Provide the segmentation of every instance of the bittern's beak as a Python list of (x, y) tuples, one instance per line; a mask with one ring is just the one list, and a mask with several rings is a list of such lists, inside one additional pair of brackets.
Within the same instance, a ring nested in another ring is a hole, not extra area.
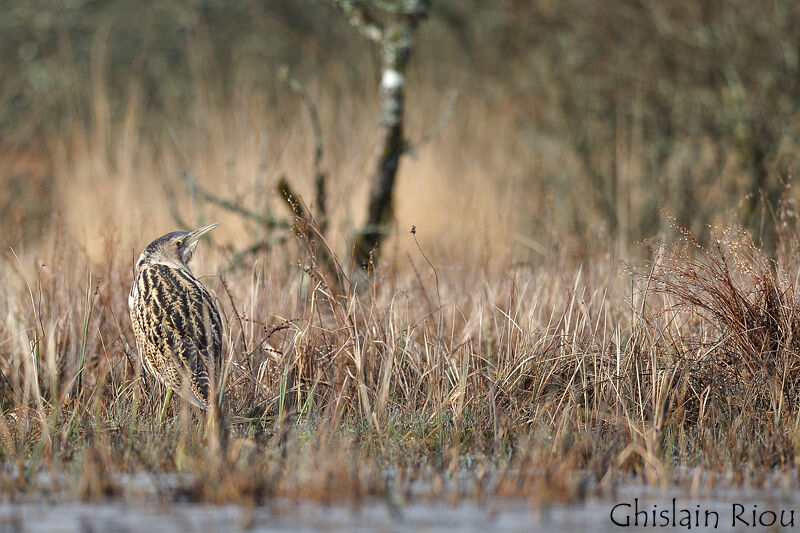
[(184, 239), (184, 247), (192, 245), (198, 242), (201, 238), (220, 225), (220, 223), (213, 223), (188, 233)]
[(179, 252), (181, 256), (181, 260), (186, 264), (188, 264), (194, 251), (195, 250), (200, 239), (221, 224), (219, 223), (213, 223), (190, 232), (184, 237), (183, 242), (180, 248)]

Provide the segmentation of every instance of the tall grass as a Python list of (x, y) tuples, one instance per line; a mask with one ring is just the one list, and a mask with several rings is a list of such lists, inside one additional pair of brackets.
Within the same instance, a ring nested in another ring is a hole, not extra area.
[(160, 497), (256, 503), (277, 496), (359, 500), (365, 497), (414, 497), (421, 481), (427, 496), (524, 496), (532, 499), (575, 498), (632, 474), (649, 483), (666, 484), (680, 479), (679, 465), (697, 466), (751, 480), (776, 468), (789, 473), (797, 461), (797, 316), (796, 263), (769, 262), (742, 230), (726, 229), (707, 248), (689, 235), (657, 249), (650, 267), (633, 274), (606, 260), (570, 270), (564, 257), (541, 265), (515, 264), (491, 256), (461, 262), (429, 251), (432, 264), (413, 254), (405, 266), (387, 265), (364, 292), (333, 293), (321, 273), (294, 266), (303, 249), (289, 244), (266, 252), (250, 265), (221, 276), (207, 274), (226, 261), (226, 249), (205, 245), (195, 269), (215, 292), (226, 319), (225, 355), (229, 370), (224, 398), (224, 441), (213, 447), (201, 414), (176, 401), (166, 424), (158, 425), (159, 389), (140, 370), (125, 305), (132, 270), (115, 246), (107, 262), (93, 263), (73, 243), (53, 238), (35, 260), (5, 254), (0, 275), (5, 290), (1, 307), (2, 439), (3, 485), (14, 492), (62, 489), (84, 498), (153, 496), (124, 476), (162, 472), (178, 474), (177, 486), (157, 488)]

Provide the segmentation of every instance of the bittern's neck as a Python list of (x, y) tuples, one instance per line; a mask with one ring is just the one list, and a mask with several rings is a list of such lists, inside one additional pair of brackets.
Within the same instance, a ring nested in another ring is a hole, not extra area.
[(150, 268), (161, 266), (165, 266), (173, 269), (180, 270), (190, 275), (192, 275), (190, 268), (184, 263), (178, 260), (160, 259), (159, 260), (151, 261), (144, 264), (140, 266), (140, 271)]

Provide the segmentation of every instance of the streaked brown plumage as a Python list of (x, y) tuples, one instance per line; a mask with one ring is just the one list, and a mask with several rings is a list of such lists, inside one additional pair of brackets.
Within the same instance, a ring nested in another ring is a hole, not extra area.
[(220, 369), (222, 328), (219, 312), (207, 289), (191, 273), (188, 264), (200, 238), (219, 225), (214, 224), (189, 232), (178, 231), (167, 234), (150, 243), (141, 254), (136, 265), (137, 273), (129, 298), (130, 312), (138, 350), (143, 366), (153, 375), (188, 401), (204, 409), (208, 408), (210, 396), (216, 384), (215, 379)]

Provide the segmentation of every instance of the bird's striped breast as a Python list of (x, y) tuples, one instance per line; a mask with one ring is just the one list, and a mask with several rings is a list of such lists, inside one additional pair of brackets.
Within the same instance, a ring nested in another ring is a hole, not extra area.
[(187, 399), (201, 407), (208, 407), (210, 387), (218, 372), (221, 356), (221, 342), (222, 328), (218, 310), (206, 288), (187, 270), (163, 264), (151, 264), (141, 268), (133, 285), (129, 299), (130, 311), (140, 357), (145, 368)]

